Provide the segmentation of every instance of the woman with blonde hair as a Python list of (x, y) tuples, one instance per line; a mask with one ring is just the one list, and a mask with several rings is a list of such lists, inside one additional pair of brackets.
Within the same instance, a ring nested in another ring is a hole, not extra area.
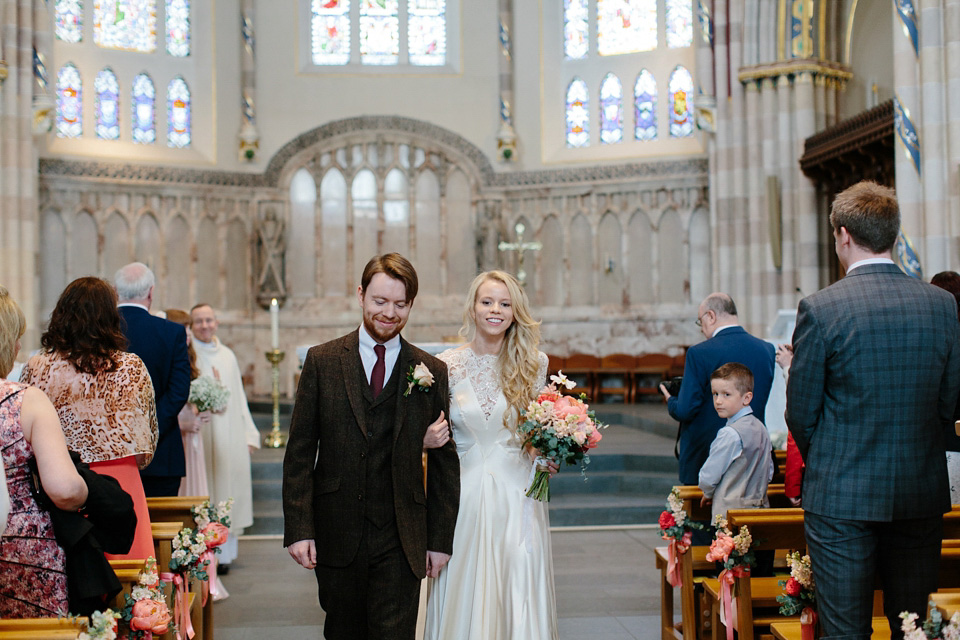
[(38, 389), (6, 380), (19, 350), (26, 323), (23, 313), (6, 289), (0, 286), (0, 446), (10, 500), (8, 520), (0, 542), (0, 618), (55, 617), (67, 614), (68, 598), (64, 551), (57, 543), (49, 513), (36, 504), (31, 491), (30, 458), (35, 457), (40, 480), (46, 493), (56, 507), (66, 510), (75, 510), (83, 506), (87, 498), (87, 487), (70, 458), (56, 411), (48, 398)]
[(489, 271), (476, 276), (467, 295), (461, 334), (470, 342), (439, 354), (449, 367), (450, 421), (461, 464), (461, 502), (455, 531), (453, 556), (438, 578), (429, 580), (425, 638), (432, 640), (452, 638), (467, 640), (494, 640), (504, 638), (557, 639), (558, 632), (547, 504), (524, 496), (531, 482), (537, 452), (525, 446), (517, 431), (518, 418), (545, 383), (548, 356), (539, 351), (539, 323), (532, 316), (526, 294), (513, 276), (501, 271)]

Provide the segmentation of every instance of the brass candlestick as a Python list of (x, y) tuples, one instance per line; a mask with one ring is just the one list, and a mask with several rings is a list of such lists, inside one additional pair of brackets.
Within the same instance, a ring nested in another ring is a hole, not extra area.
[(280, 448), (285, 446), (286, 442), (286, 437), (280, 432), (279, 415), (279, 403), (280, 391), (279, 387), (280, 375), (279, 365), (285, 356), (285, 352), (278, 349), (274, 349), (265, 353), (267, 360), (272, 364), (272, 389), (273, 411), (273, 419), (271, 432), (265, 437), (263, 442), (264, 446), (272, 448)]

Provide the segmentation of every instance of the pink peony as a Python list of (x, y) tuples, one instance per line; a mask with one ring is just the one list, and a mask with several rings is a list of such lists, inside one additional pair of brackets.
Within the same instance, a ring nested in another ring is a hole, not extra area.
[(229, 531), (227, 527), (218, 522), (211, 522), (202, 529), (202, 533), (205, 538), (207, 548), (210, 549), (217, 547), (225, 543), (228, 537)]
[(130, 624), (131, 630), (140, 631), (149, 631), (154, 634), (159, 635), (166, 633), (172, 618), (165, 602), (147, 599), (134, 602)]
[(578, 399), (568, 396), (564, 396), (555, 401), (555, 411), (560, 418), (564, 419), (570, 415), (574, 415), (578, 417), (578, 422), (587, 417), (587, 407)]
[(709, 551), (706, 556), (706, 560), (712, 562), (726, 562), (730, 554), (735, 549), (735, 543), (732, 537), (721, 532), (712, 543)]
[(799, 596), (802, 590), (802, 585), (795, 579), (792, 577), (786, 581), (784, 589), (786, 594), (790, 596)]
[(659, 520), (659, 526), (661, 530), (665, 530), (672, 527), (676, 525), (676, 521), (674, 516), (669, 511), (665, 511), (660, 514)]

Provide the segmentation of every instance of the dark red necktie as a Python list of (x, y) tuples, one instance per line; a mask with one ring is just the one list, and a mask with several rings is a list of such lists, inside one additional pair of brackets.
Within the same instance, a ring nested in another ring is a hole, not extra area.
[(382, 390), (384, 381), (385, 371), (385, 346), (380, 344), (374, 345), (374, 350), (377, 356), (377, 360), (373, 368), (370, 383), (373, 397), (375, 400)]

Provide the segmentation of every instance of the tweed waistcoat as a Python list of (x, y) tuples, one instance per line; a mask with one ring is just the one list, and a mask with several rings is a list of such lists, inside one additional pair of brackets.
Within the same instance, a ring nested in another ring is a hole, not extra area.
[(771, 445), (767, 431), (762, 422), (750, 413), (727, 426), (735, 430), (741, 439), (743, 450), (722, 476), (713, 497), (712, 515), (721, 514), (725, 516), (728, 509), (769, 507), (767, 495)]
[(365, 517), (378, 528), (382, 528), (395, 518), (392, 472), (392, 457), (396, 403), (396, 397), (399, 387), (399, 366), (395, 366), (393, 371), (377, 398), (374, 400), (368, 385), (365, 389), (363, 396), (367, 442), (364, 499), (365, 504), (364, 513)]

